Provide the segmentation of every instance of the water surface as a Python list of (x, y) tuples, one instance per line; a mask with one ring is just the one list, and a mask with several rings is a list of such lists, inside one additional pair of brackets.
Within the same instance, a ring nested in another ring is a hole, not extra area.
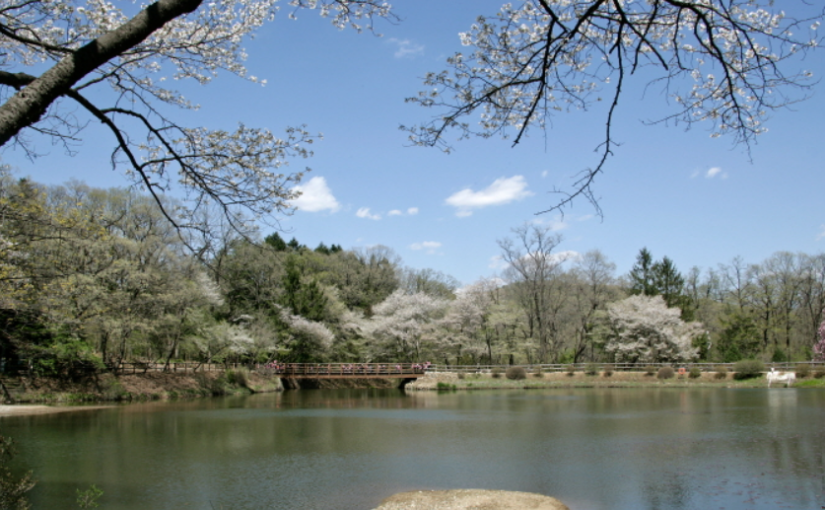
[(558, 497), (574, 510), (708, 509), (747, 510), (772, 509), (819, 510), (825, 502), (823, 458), (825, 415), (825, 393), (819, 389), (589, 389), (405, 394), (392, 390), (308, 390), (234, 398), (129, 405), (105, 410), (0, 419), (0, 431), (16, 439), (21, 462), (39, 481), (31, 497), (34, 508), (72, 508), (76, 490), (94, 484), (103, 489), (102, 509), (372, 509), (394, 492), (419, 489), (477, 488), (529, 491)]

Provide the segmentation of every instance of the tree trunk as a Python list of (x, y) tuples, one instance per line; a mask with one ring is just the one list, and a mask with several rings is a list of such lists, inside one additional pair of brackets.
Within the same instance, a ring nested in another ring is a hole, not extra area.
[(126, 23), (90, 42), (67, 56), (29, 84), (21, 89), (0, 107), (0, 146), (4, 145), (23, 129), (38, 122), (49, 107), (57, 98), (70, 92), (72, 87), (88, 74), (112, 59), (140, 43), (168, 22), (180, 16), (193, 11), (199, 7), (203, 0), (160, 0), (147, 7)]

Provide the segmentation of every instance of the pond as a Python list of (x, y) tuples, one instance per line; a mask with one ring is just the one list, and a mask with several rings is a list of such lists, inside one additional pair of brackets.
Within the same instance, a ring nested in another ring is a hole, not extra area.
[(246, 397), (125, 405), (109, 409), (0, 419), (0, 432), (16, 439), (21, 467), (34, 470), (38, 483), (30, 495), (34, 508), (73, 508), (77, 490), (95, 484), (103, 490), (101, 509), (371, 509), (395, 492), (422, 489), (477, 488), (536, 492), (559, 498), (574, 510), (706, 509), (745, 510), (770, 509), (819, 510), (825, 502), (823, 455), (825, 448), (825, 393), (819, 389), (583, 389), (405, 394), (396, 390), (306, 390)]

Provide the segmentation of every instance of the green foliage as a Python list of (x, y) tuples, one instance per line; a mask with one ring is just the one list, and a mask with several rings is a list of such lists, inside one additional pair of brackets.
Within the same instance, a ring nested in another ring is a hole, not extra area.
[(671, 379), (675, 376), (675, 372), (673, 368), (669, 366), (665, 366), (658, 369), (657, 378), (662, 380)]
[(599, 371), (600, 368), (598, 364), (594, 363), (588, 363), (585, 367), (584, 371), (586, 375), (591, 376), (593, 376), (598, 375)]
[(795, 372), (796, 376), (801, 379), (809, 376), (811, 372), (810, 365), (806, 363), (797, 364)]
[(229, 369), (225, 371), (226, 380), (229, 384), (244, 388), (248, 388), (249, 380), (248, 382), (249, 375), (249, 371), (244, 368), (238, 368), (234, 369)]
[(715, 367), (715, 373), (714, 375), (715, 379), (726, 379), (728, 374), (728, 370), (727, 366), (721, 365)]
[(536, 378), (542, 378), (543, 376), (543, 372), (541, 367), (539, 366), (537, 366), (533, 371), (533, 376)]
[(605, 366), (602, 372), (603, 376), (606, 377), (610, 377), (613, 375), (613, 371), (612, 367), (608, 366)]
[(302, 281), (302, 273), (300, 265), (300, 260), (295, 254), (287, 258), (285, 267), (286, 271), (282, 283), (283, 292), (280, 302), (291, 310), (293, 314), (301, 316), (310, 321), (318, 321), (323, 320), (327, 303), (327, 299), (317, 282), (313, 279), (306, 281)]
[(515, 366), (507, 367), (506, 374), (506, 378), (510, 380), (521, 380), (526, 379), (527, 375), (526, 370), (522, 367)]
[(500, 378), (504, 372), (505, 371), (501, 368), (499, 367), (495, 367), (491, 370), (491, 374), (493, 378)]
[(15, 452), (12, 439), (0, 435), (0, 509), (5, 510), (28, 510), (30, 506), (26, 497), (26, 493), (34, 487), (35, 483), (30, 472), (18, 477), (13, 474), (8, 466), (14, 456)]
[(571, 364), (570, 364), (565, 367), (566, 374), (569, 378), (570, 377), (574, 376), (575, 372), (575, 366)]
[(93, 484), (92, 484), (89, 489), (82, 491), (79, 489), (76, 490), (77, 497), (76, 501), (79, 508), (84, 509), (95, 508), (99, 507), (97, 500), (103, 495), (103, 491)]
[(691, 367), (690, 371), (689, 372), (689, 378), (692, 379), (697, 379), (701, 377), (702, 372), (700, 368), (698, 367)]
[(765, 366), (762, 361), (754, 359), (744, 359), (736, 362), (734, 366), (734, 378), (738, 380), (760, 377), (765, 370)]
[(821, 367), (818, 367), (814, 372), (814, 376), (815, 378), (820, 379), (825, 378), (825, 368)]
[(779, 347), (776, 347), (773, 352), (772, 356), (771, 361), (777, 363), (782, 363), (790, 360), (789, 358), (783, 349)]
[(453, 391), (457, 389), (456, 385), (453, 385), (448, 383), (442, 382), (438, 382), (436, 386), (437, 391)]
[(271, 246), (275, 251), (281, 252), (287, 250), (287, 244), (280, 236), (276, 231), (265, 238), (264, 241), (267, 245)]
[(718, 339), (717, 346), (721, 361), (729, 363), (744, 359), (753, 357), (760, 352), (759, 331), (753, 318), (748, 314), (735, 312), (723, 319), (723, 329)]
[(648, 365), (644, 367), (645, 375), (646, 376), (651, 377), (656, 374), (657, 370), (656, 366), (652, 365)]

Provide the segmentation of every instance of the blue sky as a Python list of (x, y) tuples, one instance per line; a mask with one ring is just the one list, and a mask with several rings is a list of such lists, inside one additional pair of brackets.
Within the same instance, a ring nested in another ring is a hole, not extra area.
[[(181, 84), (181, 90), (202, 107), (196, 112), (181, 112), (176, 118), (191, 126), (234, 129), (238, 122), (279, 132), (287, 126), (306, 124), (309, 131), (324, 133), (312, 159), (291, 161), (293, 171), (311, 167), (303, 182), (304, 195), (294, 216), (280, 219), (286, 240), (294, 236), (305, 245), (339, 244), (346, 249), (382, 244), (393, 249), (409, 267), (438, 269), (465, 283), (499, 274), (497, 240), (511, 235), (510, 230), (530, 221), (552, 226), (564, 237), (559, 249), (580, 252), (599, 248), (625, 274), (632, 266), (639, 249), (646, 246), (656, 258), (668, 255), (684, 273), (693, 265), (706, 269), (741, 255), (747, 262), (760, 262), (777, 251), (818, 253), (825, 249), (825, 216), (821, 194), (825, 190), (823, 118), (825, 111), (825, 84), (816, 85), (809, 100), (774, 114), (750, 154), (727, 138), (712, 138), (701, 124), (686, 132), (681, 127), (645, 126), (642, 121), (661, 117), (668, 106), (657, 90), (644, 90), (642, 79), (628, 88), (614, 125), (615, 138), (621, 143), (594, 187), (605, 216), (601, 220), (583, 199), (560, 213), (534, 214), (553, 205), (557, 198), (548, 191), (571, 184), (577, 172), (596, 163), (594, 151), (603, 133), (603, 110), (558, 115), (547, 133), (535, 130), (517, 148), (500, 139), (460, 141), (450, 155), (433, 148), (410, 147), (399, 126), (424, 122), (433, 113), (403, 101), (421, 89), (421, 76), (444, 68), (444, 59), (462, 48), (457, 34), (468, 29), (478, 14), (494, 15), (502, 2), (489, 0), (417, 0), (396, 3), (401, 23), (376, 22), (383, 37), (338, 30), (312, 12), (301, 12), (294, 22), (283, 13), (247, 44), (249, 73), (268, 80), (263, 87), (227, 75), (204, 87)], [(31, 162), (9, 148), (2, 153), (3, 160), (38, 182), (60, 184), (73, 177), (98, 187), (125, 186), (126, 180), (107, 165), (111, 144), (105, 132), (90, 124), (76, 155), (69, 158), (59, 147), (39, 146), (48, 155)], [(811, 54), (801, 66), (825, 77), (823, 53)]]

